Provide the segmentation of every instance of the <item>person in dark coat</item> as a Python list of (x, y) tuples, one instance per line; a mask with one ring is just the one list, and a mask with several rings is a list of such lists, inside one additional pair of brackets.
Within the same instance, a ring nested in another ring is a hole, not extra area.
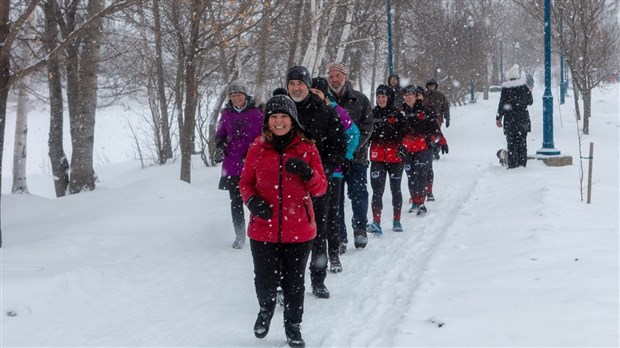
[(393, 73), (388, 77), (387, 82), (392, 91), (394, 95), (393, 104), (392, 104), (396, 109), (400, 108), (404, 101), (404, 89), (400, 85), (400, 76), (395, 73)]
[(305, 269), (316, 233), (317, 226), (311, 197), (323, 196), (327, 188), (327, 181), (318, 151), (313, 141), (305, 137), (298, 119), (295, 104), (287, 95), (276, 95), (266, 102), (262, 136), (256, 139), (249, 149), (240, 180), (240, 192), (251, 214), (248, 229), (255, 273), (254, 284), (260, 308), (254, 328), (256, 338), (264, 338), (268, 333), (276, 305), (276, 288), (281, 285), (284, 296), (284, 323), (288, 344), (292, 347), (304, 347), (305, 343), (301, 336), (300, 325), (302, 321), (305, 287)]
[(407, 150), (407, 155), (405, 159), (405, 169), (408, 179), (408, 185), (412, 206), (409, 210), (410, 213), (414, 212), (418, 215), (426, 215), (427, 209), (424, 204), (427, 196), (429, 177), (432, 172), (433, 149), (434, 143), (440, 141), (442, 135), (436, 118), (434, 109), (425, 100), (425, 92), (423, 87), (409, 86), (405, 88), (405, 102), (402, 109), (408, 123), (410, 130), (403, 143)]
[[(435, 113), (436, 119), (440, 127), (445, 123), (447, 129), (450, 125), (450, 105), (444, 94), (438, 91), (438, 84), (435, 79), (431, 79), (426, 82), (426, 89), (424, 96), (427, 103), (434, 109)], [(433, 156), (435, 160), (440, 160), (440, 154), (447, 154), (449, 150), (446, 137), (444, 136), (437, 142), (433, 141)], [(435, 197), (433, 193), (434, 175), (434, 171), (431, 162), (431, 166), (427, 188), (427, 200), (434, 201)]]
[(346, 185), (346, 193), (351, 202), (352, 218), (351, 217), (355, 248), (365, 248), (368, 241), (366, 229), (368, 222), (367, 214), (369, 205), (368, 178), (368, 168), (369, 164), (368, 155), (370, 140), (374, 127), (370, 102), (364, 94), (354, 89), (348, 78), (347, 66), (341, 62), (333, 62), (328, 65), (328, 80), (329, 88), (336, 102), (347, 111), (360, 132), (358, 145), (354, 152), (352, 160), (345, 160), (343, 164), (343, 178), (339, 202), (340, 232), (341, 243), (338, 253), (343, 254), (346, 250), (348, 239), (345, 218), (344, 206), (345, 196), (345, 183)]
[(373, 118), (375, 125), (371, 139), (370, 156), (371, 187), (373, 192), (372, 199), (372, 208), (373, 222), (368, 225), (368, 232), (373, 233), (377, 236), (382, 236), (381, 219), (383, 204), (382, 198), (385, 190), (386, 176), (389, 177), (390, 188), (392, 195), (393, 217), (393, 232), (403, 232), (402, 225), (400, 221), (402, 205), (402, 199), (401, 184), (404, 165), (403, 160), (406, 154), (403, 147), (403, 139), (409, 131), (404, 115), (397, 109), (393, 107), (393, 93), (390, 87), (386, 85), (379, 85), (375, 91), (377, 104), (373, 110)]
[[(344, 127), (336, 111), (325, 103), (315, 94), (310, 92), (312, 81), (309, 71), (304, 66), (293, 66), (287, 70), (286, 77), (288, 94), (295, 103), (300, 123), (304, 129), (304, 134), (309, 138), (315, 141), (318, 149), (326, 176), (331, 177), (335, 169), (342, 164), (347, 148), (347, 141), (344, 131)], [(310, 272), (312, 284), (312, 293), (319, 298), (329, 298), (330, 294), (324, 283), (327, 273), (327, 234), (329, 230), (327, 226), (328, 212), (329, 207), (338, 204), (339, 196), (334, 195), (336, 191), (332, 189), (333, 181), (329, 181), (328, 191), (323, 196), (314, 198), (313, 207), (318, 222), (317, 229), (317, 236), (314, 240), (310, 264)]]
[(527, 85), (526, 80), (521, 78), (519, 72), (519, 66), (515, 64), (506, 74), (507, 81), (503, 82), (501, 92), (496, 119), (496, 123), (497, 127), (503, 128), (507, 143), (508, 159), (508, 169), (515, 168), (521, 166), (525, 167), (527, 163), (527, 133), (531, 131), (531, 121), (527, 107), (533, 104), (533, 99), (530, 88)]
[(245, 221), (243, 203), (239, 189), (239, 180), (243, 166), (244, 158), (251, 143), (260, 135), (263, 121), (263, 114), (260, 108), (256, 107), (254, 100), (248, 93), (245, 87), (238, 83), (232, 83), (228, 89), (229, 100), (222, 112), (217, 128), (215, 137), (216, 148), (213, 159), (216, 163), (223, 162), (221, 176), (219, 183), (219, 189), (228, 190), (231, 202), (231, 212), (235, 235), (235, 240), (232, 245), (234, 249), (241, 249), (245, 242)]

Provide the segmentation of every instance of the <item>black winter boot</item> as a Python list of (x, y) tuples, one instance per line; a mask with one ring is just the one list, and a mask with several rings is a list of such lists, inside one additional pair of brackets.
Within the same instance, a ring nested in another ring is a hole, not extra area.
[(270, 308), (261, 307), (254, 327), (254, 333), (257, 338), (263, 338), (269, 333), (270, 323), (274, 314), (275, 308), (268, 309)]
[(358, 231), (354, 231), (354, 244), (357, 249), (361, 249), (366, 247), (368, 241), (367, 234), (366, 230), (356, 230)]
[(328, 299), (330, 296), (329, 290), (326, 287), (323, 282), (319, 283), (312, 284), (312, 292), (316, 297), (321, 298)]
[(285, 331), (287, 339), (288, 345), (291, 347), (296, 347), (303, 348), (305, 347), (305, 343), (301, 335), (301, 327), (299, 323), (295, 324), (285, 324)]

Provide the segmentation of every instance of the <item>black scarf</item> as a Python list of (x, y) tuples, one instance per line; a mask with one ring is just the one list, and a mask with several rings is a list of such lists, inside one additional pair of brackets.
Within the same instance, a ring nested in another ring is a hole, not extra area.
[(278, 153), (282, 154), (286, 148), (291, 142), (293, 140), (295, 133), (293, 128), (289, 132), (281, 136), (278, 136), (274, 134), (271, 142), (273, 146)]

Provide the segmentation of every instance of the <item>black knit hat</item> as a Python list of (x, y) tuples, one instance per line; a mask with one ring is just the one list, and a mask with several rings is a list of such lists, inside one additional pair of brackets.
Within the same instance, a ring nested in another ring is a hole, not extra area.
[(311, 89), (312, 88), (314, 88), (319, 90), (323, 93), (326, 98), (329, 98), (329, 90), (328, 81), (323, 77), (316, 77), (312, 79)]
[(288, 95), (288, 90), (282, 87), (277, 87), (279, 88), (274, 89), (272, 93), (272, 96), (281, 95)]
[(417, 94), (421, 94), (421, 95), (425, 96), (425, 89), (421, 86), (417, 86), (416, 91)]
[(292, 66), (287, 70), (286, 77), (286, 84), (288, 85), (289, 81), (294, 80), (299, 80), (303, 82), (310, 88), (312, 84), (311, 76), (307, 68), (303, 66)]
[(434, 86), (438, 87), (438, 84), (436, 80), (434, 79), (429, 79), (426, 83), (425, 87), (426, 85), (427, 89), (429, 85), (436, 85)]
[(417, 86), (415, 85), (408, 85), (408, 86), (404, 88), (404, 92), (402, 93), (406, 94), (411, 93), (415, 95), (416, 93), (417, 95)]
[(394, 93), (392, 89), (388, 86), (382, 84), (377, 87), (375, 93), (376, 96), (380, 95), (384, 95), (388, 97), (388, 100), (387, 104), (388, 106), (393, 104), (394, 97)]
[(268, 120), (271, 115), (277, 113), (283, 113), (289, 115), (295, 127), (303, 131), (303, 128), (299, 122), (298, 118), (297, 109), (295, 104), (293, 100), (289, 97), (285, 95), (276, 95), (269, 99), (265, 105), (264, 118), (264, 123), (265, 127), (268, 123)]

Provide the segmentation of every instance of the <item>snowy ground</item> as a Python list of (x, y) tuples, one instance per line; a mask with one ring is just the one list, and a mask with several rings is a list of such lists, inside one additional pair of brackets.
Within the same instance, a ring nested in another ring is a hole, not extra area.
[[(302, 333), (309, 347), (476, 346), (619, 346), (619, 90), (617, 85), (594, 93), (591, 135), (583, 138), (583, 148), (595, 142), (593, 202), (589, 205), (580, 200), (578, 141), (571, 96), (561, 108), (554, 104), (555, 146), (565, 155), (573, 156), (573, 166), (547, 168), (541, 161), (531, 160), (526, 168), (508, 170), (498, 165), (495, 151), (505, 145), (504, 135), (494, 122), (498, 93), (475, 104), (452, 108), (452, 126), (445, 131), (451, 152), (435, 163), (435, 202), (428, 203), (429, 213), (422, 219), (403, 213), (404, 234), (390, 232), (391, 208), (384, 210), (384, 237), (371, 239), (366, 250), (350, 249), (342, 258), (344, 273), (328, 276), (326, 283), (333, 297), (320, 301), (307, 292)], [(206, 168), (195, 158), (191, 185), (179, 181), (179, 163), (141, 170), (138, 162), (126, 160), (132, 145), (125, 119), (133, 110), (102, 112), (98, 122), (96, 147), (97, 172), (101, 180), (96, 191), (55, 199), (46, 161), (47, 121), (44, 108), (31, 115), (28, 183), (32, 195), (10, 195), (10, 162), (13, 135), (7, 134), (2, 204), (4, 246), (1, 251), (1, 346), (139, 346), (286, 347), (280, 308), (276, 313), (270, 334), (263, 340), (256, 339), (251, 331), (258, 309), (254, 293), (252, 264), (249, 249), (232, 250), (233, 235), (227, 192), (216, 190), (221, 168)], [(535, 89), (532, 115), (533, 130), (527, 142), (531, 154), (542, 147), (542, 89)], [(8, 119), (7, 129), (11, 134), (14, 120)]]

